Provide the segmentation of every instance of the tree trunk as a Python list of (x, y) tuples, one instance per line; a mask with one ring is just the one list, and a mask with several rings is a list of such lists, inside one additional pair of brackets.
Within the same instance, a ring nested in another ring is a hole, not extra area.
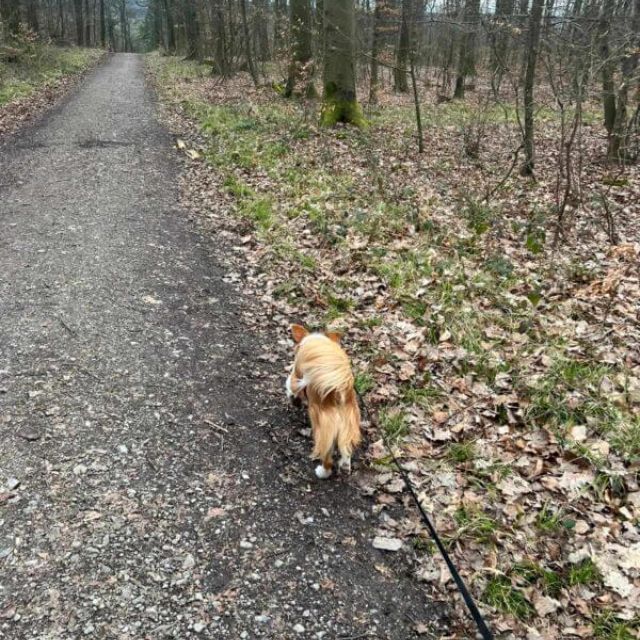
[(402, 9), (400, 30), (399, 35), (396, 56), (396, 63), (394, 71), (394, 89), (398, 92), (405, 93), (409, 91), (407, 79), (408, 64), (411, 44), (410, 29), (410, 25), (412, 18), (412, 5), (411, 0), (402, 0)]
[(268, 0), (254, 0), (254, 5), (255, 9), (254, 16), (252, 23), (256, 32), (256, 58), (261, 61), (269, 60), (271, 56), (270, 52), (268, 28), (269, 12), (269, 5)]
[(628, 113), (627, 115), (629, 90), (633, 88), (634, 78), (636, 86), (638, 83), (637, 74), (640, 58), (640, 0), (635, 0), (631, 25), (632, 40), (624, 54), (621, 66), (622, 80), (618, 89), (617, 100), (615, 107), (615, 118), (608, 145), (608, 157), (611, 161), (624, 163), (628, 158), (628, 150), (629, 138), (632, 132), (628, 131)]
[(527, 50), (526, 67), (524, 83), (524, 143), (525, 161), (521, 171), (521, 175), (532, 175), (534, 167), (534, 89), (535, 75), (540, 39), (541, 23), (544, 4), (544, 0), (533, 0), (529, 23), (527, 43)]
[(498, 0), (496, 7), (496, 30), (491, 54), (492, 80), (494, 91), (499, 91), (503, 76), (508, 67), (509, 47), (510, 33), (511, 27), (510, 23), (513, 15), (514, 7), (514, 0)]
[(89, 5), (89, 0), (85, 0), (84, 14), (85, 16), (85, 24), (84, 41), (86, 46), (91, 46), (91, 23)]
[(312, 57), (311, 6), (309, 0), (291, 0), (290, 7), (292, 58), (289, 66), (288, 79), (285, 91), (286, 98), (292, 96), (299, 81), (302, 77), (304, 84), (303, 94), (316, 95), (312, 80)]
[(377, 102), (377, 92), (379, 81), (379, 70), (378, 57), (382, 51), (383, 39), (383, 28), (382, 24), (383, 8), (385, 5), (385, 0), (377, 0), (375, 4), (373, 22), (373, 28), (371, 52), (370, 77), (370, 91), (369, 100), (373, 103)]
[(176, 46), (175, 29), (173, 12), (171, 2), (171, 0), (163, 0), (163, 3), (166, 21), (167, 33), (167, 48), (169, 53), (171, 54), (175, 53)]
[(477, 22), (479, 17), (479, 10), (480, 0), (466, 0), (463, 16), (465, 24), (464, 26), (465, 32), (461, 40), (458, 63), (458, 71), (454, 93), (454, 97), (460, 99), (464, 98), (466, 77), (475, 75), (475, 59), (476, 37)]
[(27, 21), (29, 28), (34, 32), (38, 34), (39, 30), (38, 9), (36, 0), (28, 0), (27, 7)]
[(275, 0), (274, 5), (274, 17), (273, 38), (274, 48), (277, 52), (281, 52), (286, 45), (285, 30), (286, 32), (286, 0)]
[(614, 83), (614, 61), (611, 54), (609, 37), (615, 5), (615, 0), (604, 0), (602, 7), (602, 11), (598, 25), (598, 40), (599, 52), (602, 63), (602, 94), (604, 117), (604, 123), (609, 137), (612, 134), (616, 118), (616, 103)]
[(76, 27), (76, 34), (77, 42), (78, 46), (84, 46), (84, 29), (83, 6), (83, 0), (74, 0), (74, 8)]
[(364, 119), (356, 97), (354, 49), (354, 0), (324, 0), (325, 11), (324, 22), (325, 44), (324, 92), (321, 119), (323, 125), (331, 126), (339, 122), (351, 123), (360, 126), (364, 125)]
[(185, 0), (184, 9), (185, 34), (186, 40), (186, 59), (193, 60), (200, 58), (199, 25), (198, 21), (197, 8), (195, 4), (195, 0)]
[(222, 5), (222, 0), (215, 0), (213, 34), (214, 32), (214, 63), (212, 69), (212, 73), (225, 76), (229, 73), (230, 69), (227, 53), (227, 43), (224, 12)]
[(100, 16), (100, 44), (103, 49), (106, 47), (106, 27), (105, 4), (105, 0), (100, 0), (99, 6)]
[(251, 41), (249, 28), (247, 19), (246, 0), (240, 0), (240, 4), (244, 41), (245, 55), (249, 71), (255, 86), (257, 87), (259, 83), (258, 77), (251, 51)]

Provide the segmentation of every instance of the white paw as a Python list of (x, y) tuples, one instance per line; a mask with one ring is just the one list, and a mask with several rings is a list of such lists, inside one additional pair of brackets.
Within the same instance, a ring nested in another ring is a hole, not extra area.
[(341, 457), (339, 461), (339, 467), (340, 471), (350, 475), (351, 472), (351, 458), (349, 457)]
[(327, 469), (322, 465), (318, 465), (315, 470), (315, 472), (316, 476), (320, 479), (326, 479), (330, 477), (332, 472), (331, 469)]

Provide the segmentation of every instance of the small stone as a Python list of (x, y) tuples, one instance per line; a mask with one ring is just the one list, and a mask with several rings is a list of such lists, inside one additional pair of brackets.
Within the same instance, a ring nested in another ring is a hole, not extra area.
[(30, 441), (35, 441), (40, 440), (41, 434), (33, 428), (27, 427), (18, 432), (17, 435), (25, 440)]
[(373, 547), (377, 549), (388, 551), (396, 552), (401, 548), (403, 543), (400, 539), (378, 536), (373, 539)]
[(281, 559), (278, 559), (274, 562), (274, 566), (277, 568), (283, 567), (284, 563)]
[(270, 618), (266, 615), (256, 615), (254, 619), (257, 623), (264, 624), (268, 622)]
[(193, 626), (193, 628), (194, 632), (199, 633), (200, 633), (204, 630), (206, 626), (204, 623), (200, 622), (196, 622)]
[(243, 549), (251, 549), (253, 548), (253, 544), (247, 540), (241, 540), (239, 546)]
[(83, 474), (87, 472), (87, 468), (86, 466), (82, 464), (77, 464), (73, 469), (73, 473), (78, 476)]
[(129, 451), (127, 446), (123, 444), (122, 444), (118, 446), (118, 452), (122, 454), (128, 454), (128, 450)]
[(184, 559), (182, 566), (183, 570), (188, 570), (194, 567), (195, 565), (195, 560), (192, 554), (187, 554)]
[(7, 479), (7, 488), (10, 492), (16, 489), (20, 486), (20, 481), (17, 479), (12, 477)]
[(294, 632), (300, 634), (305, 632), (305, 628), (302, 624), (298, 623), (293, 628)]

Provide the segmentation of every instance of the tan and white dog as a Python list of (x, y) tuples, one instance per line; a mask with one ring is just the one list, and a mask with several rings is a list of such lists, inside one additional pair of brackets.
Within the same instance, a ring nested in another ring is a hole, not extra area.
[(352, 452), (361, 440), (360, 423), (360, 413), (349, 358), (339, 343), (340, 336), (335, 333), (310, 333), (303, 327), (295, 324), (290, 327), (295, 344), (295, 359), (286, 383), (287, 394), (290, 399), (296, 398), (306, 402), (312, 427), (314, 445), (312, 457), (321, 461), (314, 471), (319, 479), (326, 479), (331, 475), (333, 468), (333, 454), (336, 446), (340, 454), (339, 469), (350, 473)]

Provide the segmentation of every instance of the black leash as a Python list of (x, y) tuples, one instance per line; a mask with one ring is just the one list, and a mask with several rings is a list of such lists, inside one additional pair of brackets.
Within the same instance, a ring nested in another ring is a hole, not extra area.
[[(393, 452), (392, 447), (388, 445), (381, 430), (377, 429), (382, 436), (384, 443), (390, 454), (395, 465), (398, 469), (419, 511), (432, 539), (443, 557), (462, 597), (478, 629), (483, 640), (493, 640), (494, 638), (468, 589), (445, 548), (432, 523), (422, 505), (410, 480), (408, 473), (401, 464)], [(358, 396), (372, 426), (378, 426), (359, 392)]]

